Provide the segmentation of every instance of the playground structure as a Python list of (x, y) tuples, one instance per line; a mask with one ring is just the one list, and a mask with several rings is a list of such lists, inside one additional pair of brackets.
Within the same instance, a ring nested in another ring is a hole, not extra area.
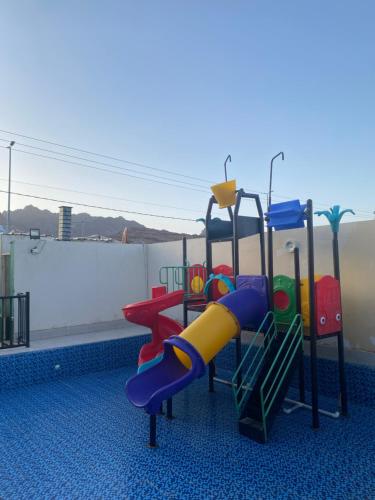
[[(227, 181), (211, 188), (214, 194), (209, 201), (205, 220), (206, 232), (206, 263), (189, 266), (187, 255), (187, 241), (183, 239), (183, 266), (168, 266), (160, 269), (159, 280), (161, 286), (153, 288), (153, 296), (151, 300), (124, 307), (124, 315), (129, 320), (152, 329), (152, 341), (141, 349), (139, 361), (139, 373), (128, 380), (126, 387), (127, 396), (134, 405), (144, 409), (150, 416), (150, 446), (156, 446), (156, 415), (160, 413), (163, 402), (167, 400), (167, 418), (172, 418), (172, 397), (196, 379), (203, 376), (208, 365), (209, 392), (214, 391), (215, 382), (231, 385), (233, 391), (240, 433), (262, 443), (266, 442), (274, 419), (285, 400), (292, 406), (285, 410), (288, 414), (298, 408), (311, 408), (313, 428), (319, 428), (319, 413), (334, 417), (348, 414), (345, 376), (339, 266), (338, 238), (339, 222), (344, 213), (333, 209), (330, 213), (333, 233), (333, 254), (334, 276), (315, 276), (314, 257), (313, 205), (311, 199), (302, 205), (298, 199), (272, 205), (272, 166), (276, 155), (271, 162), (270, 185), (267, 212), (264, 216), (258, 195), (235, 189), (235, 181)], [(317, 340), (336, 336), (338, 344), (340, 390), (340, 411), (332, 413), (318, 409)], [(273, 232), (306, 227), (307, 237), (308, 277), (301, 280), (298, 245), (290, 247), (294, 260), (294, 277), (274, 276)], [(260, 253), (260, 275), (252, 276), (240, 275), (239, 240), (251, 236), (258, 236)], [(223, 380), (216, 377), (215, 357), (233, 338), (235, 342), (236, 369), (231, 380)], [(231, 242), (232, 266), (221, 265), (214, 268), (212, 264), (212, 246), (221, 242)], [(310, 340), (311, 402), (309, 406), (305, 399), (304, 358), (304, 339)], [(183, 325), (160, 314), (161, 310), (183, 303)], [(286, 396), (295, 371), (299, 373), (299, 400), (286, 400)], [(243, 200), (255, 201), (257, 216), (239, 215)], [(245, 329), (256, 333), (242, 357), (242, 334)], [(229, 221), (211, 217), (214, 204), (228, 211)], [(189, 324), (189, 312), (201, 313), (199, 317)], [(266, 269), (265, 221), (267, 226), (267, 274)]]

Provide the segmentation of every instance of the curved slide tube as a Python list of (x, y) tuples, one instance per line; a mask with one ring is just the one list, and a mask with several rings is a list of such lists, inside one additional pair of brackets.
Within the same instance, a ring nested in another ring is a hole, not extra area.
[(178, 305), (183, 302), (184, 292), (182, 289), (174, 292), (164, 294), (158, 297), (148, 300), (128, 305), (123, 308), (123, 312), (126, 319), (130, 322), (150, 328), (152, 332), (152, 338), (150, 342), (142, 346), (139, 355), (138, 362), (139, 368), (147, 363), (147, 366), (151, 366), (156, 363), (155, 358), (163, 354), (163, 341), (171, 336), (180, 334), (183, 330), (183, 326), (178, 322), (170, 318), (159, 313), (164, 310)]
[[(126, 392), (129, 400), (137, 407), (144, 408), (147, 413), (151, 414), (155, 414), (159, 412), (162, 401), (168, 399), (188, 385), (195, 379), (201, 377), (205, 371), (205, 365), (204, 361), (194, 347), (185, 340), (178, 336), (174, 336), (164, 342), (164, 353), (163, 360), (153, 367), (129, 379), (126, 386)], [(187, 368), (180, 362), (175, 353), (175, 348), (184, 353), (191, 361), (191, 368)]]
[(236, 291), (225, 296), (218, 301), (208, 305), (207, 309), (178, 336), (172, 337), (164, 341), (164, 355), (162, 360), (156, 365), (129, 379), (126, 385), (126, 393), (129, 401), (138, 407), (143, 408), (150, 414), (155, 414), (159, 411), (161, 403), (183, 389), (194, 380), (204, 374), (206, 364), (235, 336), (239, 333), (242, 327), (250, 322), (260, 324), (263, 318), (260, 312), (264, 309), (263, 299), (255, 289), (245, 288)]

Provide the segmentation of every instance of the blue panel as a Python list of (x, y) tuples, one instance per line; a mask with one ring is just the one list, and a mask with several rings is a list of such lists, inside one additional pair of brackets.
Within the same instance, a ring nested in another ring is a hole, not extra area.
[(304, 227), (304, 221), (306, 217), (304, 212), (307, 205), (301, 205), (299, 200), (292, 200), (285, 202), (270, 205), (269, 212), (265, 214), (268, 218), (268, 227), (273, 227), (276, 231), (281, 230), (300, 228)]
[(259, 314), (260, 322), (255, 322), (245, 326), (255, 331), (258, 329), (261, 322), (267, 313), (269, 309), (268, 285), (268, 281), (267, 276), (261, 275), (240, 275), (236, 277), (236, 289), (248, 288), (255, 289), (262, 298), (262, 305)]
[(56, 380), (98, 371), (109, 370), (126, 366), (137, 366), (138, 354), (142, 345), (150, 340), (150, 334), (107, 341), (39, 351), (30, 351), (26, 349), (19, 353), (0, 356), (0, 390), (46, 382), (50, 380)]

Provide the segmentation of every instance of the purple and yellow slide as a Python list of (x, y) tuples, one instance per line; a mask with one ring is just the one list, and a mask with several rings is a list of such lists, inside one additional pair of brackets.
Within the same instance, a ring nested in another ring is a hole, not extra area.
[(264, 300), (256, 290), (251, 288), (243, 288), (224, 296), (217, 302), (210, 303), (205, 311), (183, 331), (180, 335), (171, 337), (164, 341), (164, 356), (159, 363), (132, 377), (126, 383), (126, 393), (129, 401), (137, 407), (142, 408), (150, 415), (158, 413), (162, 402), (179, 392), (194, 380), (204, 375), (206, 366), (225, 346), (231, 339), (240, 333), (242, 327), (248, 324), (260, 324), (266, 314)]

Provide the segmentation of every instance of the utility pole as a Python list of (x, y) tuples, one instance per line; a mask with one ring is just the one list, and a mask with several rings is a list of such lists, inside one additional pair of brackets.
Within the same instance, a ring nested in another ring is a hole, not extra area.
[(10, 209), (11, 189), (11, 172), (12, 152), (12, 147), (14, 146), (15, 142), (16, 141), (11, 141), (8, 147), (7, 147), (9, 151), (9, 163), (8, 184), (8, 201), (7, 222), (7, 233), (11, 232), (10, 231)]

